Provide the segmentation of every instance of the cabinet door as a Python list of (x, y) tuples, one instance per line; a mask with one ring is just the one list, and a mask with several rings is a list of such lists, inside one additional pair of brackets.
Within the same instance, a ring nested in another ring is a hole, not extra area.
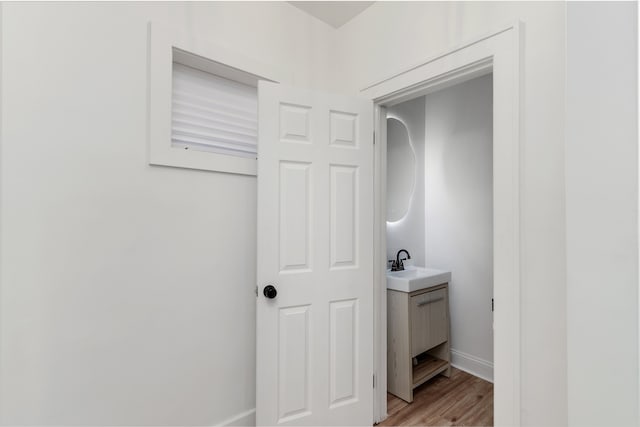
[(440, 289), (430, 292), (429, 293), (429, 310), (428, 327), (429, 331), (428, 336), (429, 337), (428, 348), (434, 347), (448, 340), (447, 304), (447, 298), (446, 289)]
[(430, 329), (429, 325), (430, 321), (430, 312), (431, 292), (425, 292), (411, 297), (410, 305), (411, 325), (411, 358), (429, 349), (431, 340), (430, 335)]

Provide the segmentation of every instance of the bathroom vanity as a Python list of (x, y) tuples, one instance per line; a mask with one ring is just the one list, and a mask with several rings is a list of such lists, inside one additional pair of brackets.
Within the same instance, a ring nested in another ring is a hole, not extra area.
[(408, 402), (413, 402), (413, 389), (439, 374), (449, 377), (451, 372), (449, 333), (450, 329), (448, 291), (450, 272), (414, 267), (407, 270), (387, 273), (387, 376), (388, 392)]

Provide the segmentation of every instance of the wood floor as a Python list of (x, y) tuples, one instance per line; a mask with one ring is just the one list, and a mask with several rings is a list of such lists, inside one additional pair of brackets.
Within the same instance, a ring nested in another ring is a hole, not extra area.
[(493, 384), (452, 367), (451, 377), (438, 376), (424, 384), (414, 390), (414, 402), (409, 404), (391, 394), (387, 395), (387, 407), (388, 418), (378, 426), (493, 426)]

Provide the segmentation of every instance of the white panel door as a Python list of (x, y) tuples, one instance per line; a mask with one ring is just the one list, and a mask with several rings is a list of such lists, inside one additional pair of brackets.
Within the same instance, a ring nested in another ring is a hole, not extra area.
[[(261, 81), (259, 88), (258, 200), (257, 399), (257, 425), (371, 425), (373, 414), (373, 159), (372, 101), (310, 92)], [(265, 295), (265, 287), (272, 285), (278, 294)]]

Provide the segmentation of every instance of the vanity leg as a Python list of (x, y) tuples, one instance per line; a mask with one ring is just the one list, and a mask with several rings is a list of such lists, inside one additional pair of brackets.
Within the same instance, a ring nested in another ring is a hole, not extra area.
[(451, 374), (451, 366), (450, 363), (446, 371), (443, 372), (443, 375), (448, 378), (450, 378)]

